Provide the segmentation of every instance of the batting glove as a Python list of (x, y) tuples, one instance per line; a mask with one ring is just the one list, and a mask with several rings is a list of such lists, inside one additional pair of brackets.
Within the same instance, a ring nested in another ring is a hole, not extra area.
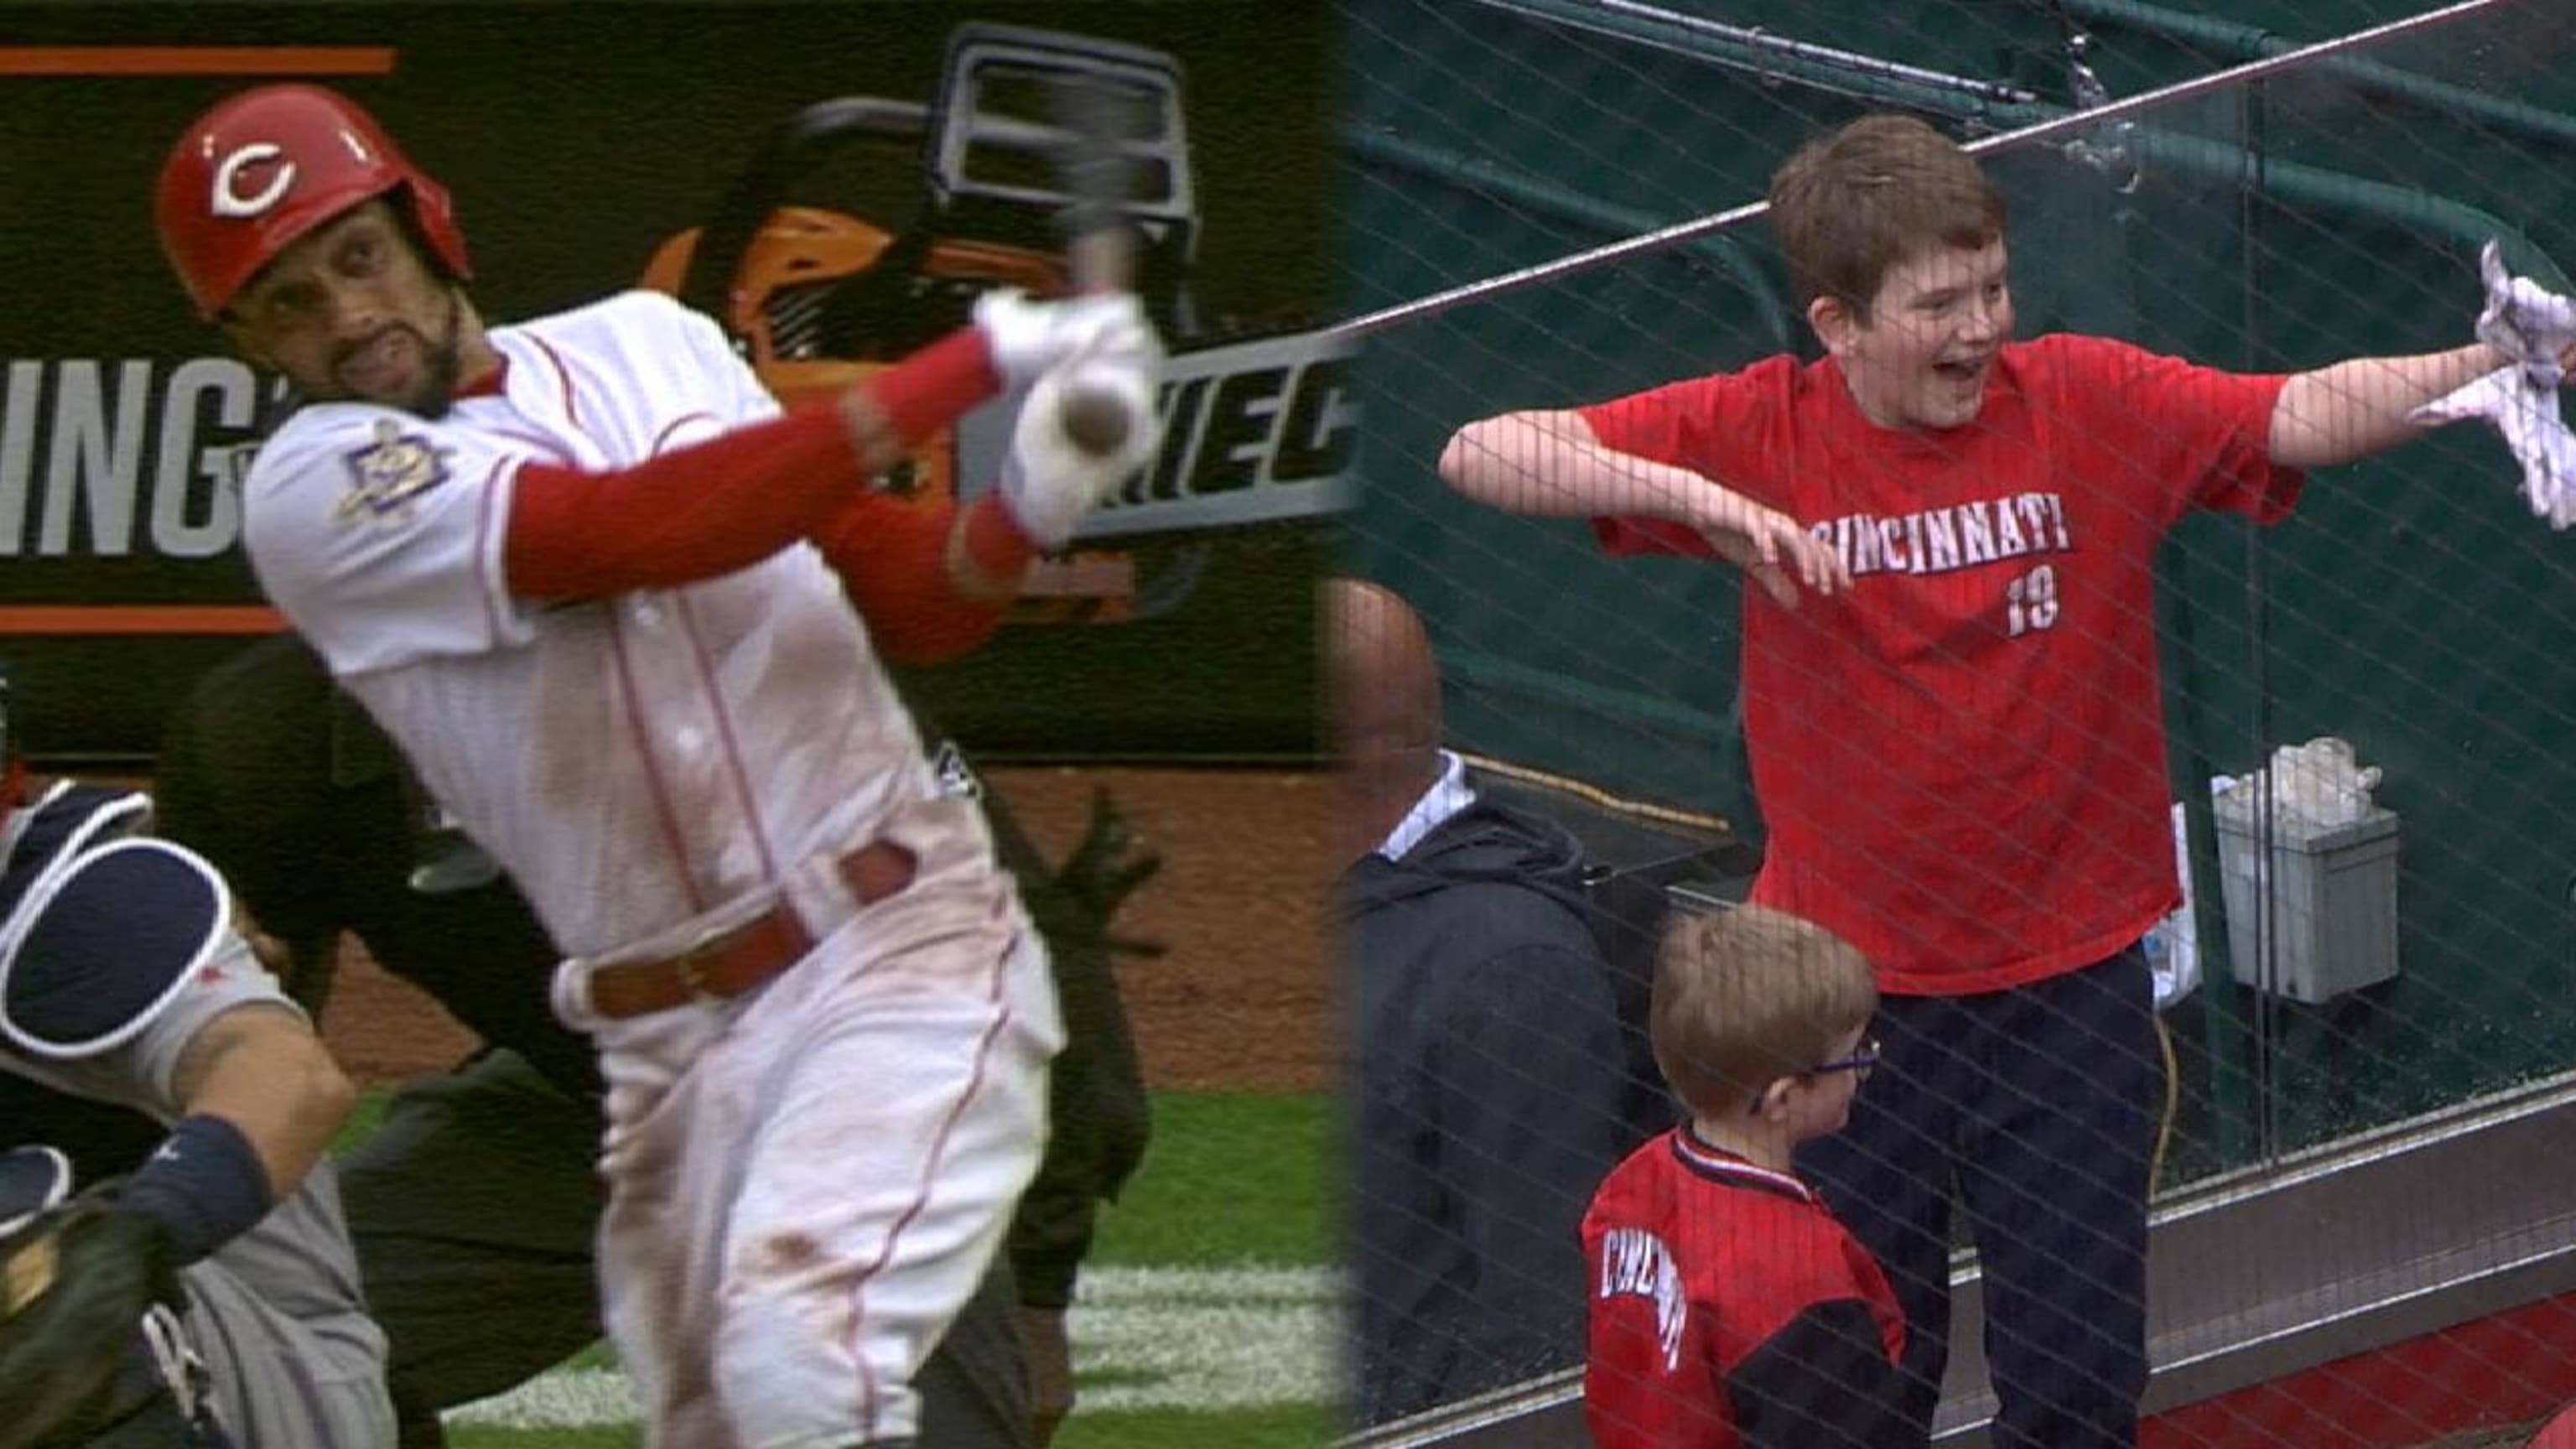
[(1082, 356), (1151, 352), (1159, 358), (1159, 343), (1137, 297), (1126, 293), (1087, 294), (1055, 301), (1035, 301), (1018, 289), (989, 290), (977, 299), (972, 314), (1006, 391), (1016, 392), (1035, 383), (1043, 374)]
[[(1163, 352), (1149, 329), (1104, 331), (1101, 343), (1044, 372), (1030, 389), (1015, 420), (1012, 441), (1001, 470), (1001, 493), (1022, 533), (1041, 550), (1054, 551), (1066, 546), (1084, 515), (1112, 489), (1146, 465), (1160, 449), (1163, 425), (1155, 404)], [(1087, 408), (1110, 409), (1120, 414), (1118, 444), (1100, 452), (1087, 449), (1067, 430), (1066, 408), (1076, 398)]]

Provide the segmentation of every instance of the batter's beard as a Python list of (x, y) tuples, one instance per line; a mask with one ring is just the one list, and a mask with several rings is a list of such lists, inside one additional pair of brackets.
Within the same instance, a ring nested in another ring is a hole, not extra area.
[[(452, 409), (462, 373), (461, 330), (462, 297), (452, 285), (446, 293), (449, 305), (442, 338), (434, 343), (425, 332), (404, 322), (392, 325), (414, 338), (420, 365), (413, 383), (399, 395), (367, 398), (334, 379), (327, 387), (308, 387), (305, 394), (319, 400), (371, 402), (404, 411), (433, 422), (444, 417)], [(360, 346), (373, 344), (373, 336)]]
[(449, 304), (443, 339), (434, 345), (426, 337), (421, 338), (422, 368), (418, 384), (400, 406), (429, 421), (443, 418), (452, 408), (460, 382), (462, 366), (460, 332), (462, 300), (452, 285), (447, 292)]

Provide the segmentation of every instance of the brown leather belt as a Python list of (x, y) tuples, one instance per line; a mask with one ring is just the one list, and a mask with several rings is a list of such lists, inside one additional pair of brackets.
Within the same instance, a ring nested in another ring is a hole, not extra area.
[[(592, 968), (587, 981), (590, 1010), (605, 1019), (624, 1019), (668, 1010), (701, 1000), (732, 998), (759, 986), (800, 960), (815, 944), (793, 908), (782, 900), (758, 917), (678, 956), (649, 962), (623, 963)], [(842, 879), (859, 906), (871, 905), (897, 894), (910, 885), (918, 865), (912, 850), (881, 840), (861, 847), (836, 862)]]

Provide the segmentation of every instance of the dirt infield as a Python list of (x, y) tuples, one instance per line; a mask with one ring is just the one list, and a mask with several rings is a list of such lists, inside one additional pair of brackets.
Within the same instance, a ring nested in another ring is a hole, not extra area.
[[(1164, 868), (1133, 899), (1118, 925), (1124, 934), (1165, 944), (1167, 953), (1155, 959), (1121, 958), (1119, 973), (1150, 1085), (1159, 1088), (1319, 1089), (1331, 1073), (1328, 965), (1322, 944), (1321, 904), (1329, 880), (1328, 777), (1320, 773), (1214, 769), (991, 769), (985, 773), (1050, 858), (1060, 858), (1084, 831), (1093, 787), (1108, 787), (1144, 843), (1164, 855)], [(427, 997), (372, 967), (353, 946), (346, 951), (325, 1023), (326, 1034), (353, 1074), (378, 1083), (444, 1066), (471, 1048), (472, 1038)]]

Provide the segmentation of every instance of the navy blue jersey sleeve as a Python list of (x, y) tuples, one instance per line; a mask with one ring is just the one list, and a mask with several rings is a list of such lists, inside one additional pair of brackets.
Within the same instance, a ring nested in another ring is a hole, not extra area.
[(1725, 1388), (1745, 1449), (1892, 1449), (1917, 1443), (1900, 1409), (1901, 1370), (1889, 1357), (1868, 1305), (1859, 1299), (1838, 1299), (1810, 1304), (1727, 1373)]

